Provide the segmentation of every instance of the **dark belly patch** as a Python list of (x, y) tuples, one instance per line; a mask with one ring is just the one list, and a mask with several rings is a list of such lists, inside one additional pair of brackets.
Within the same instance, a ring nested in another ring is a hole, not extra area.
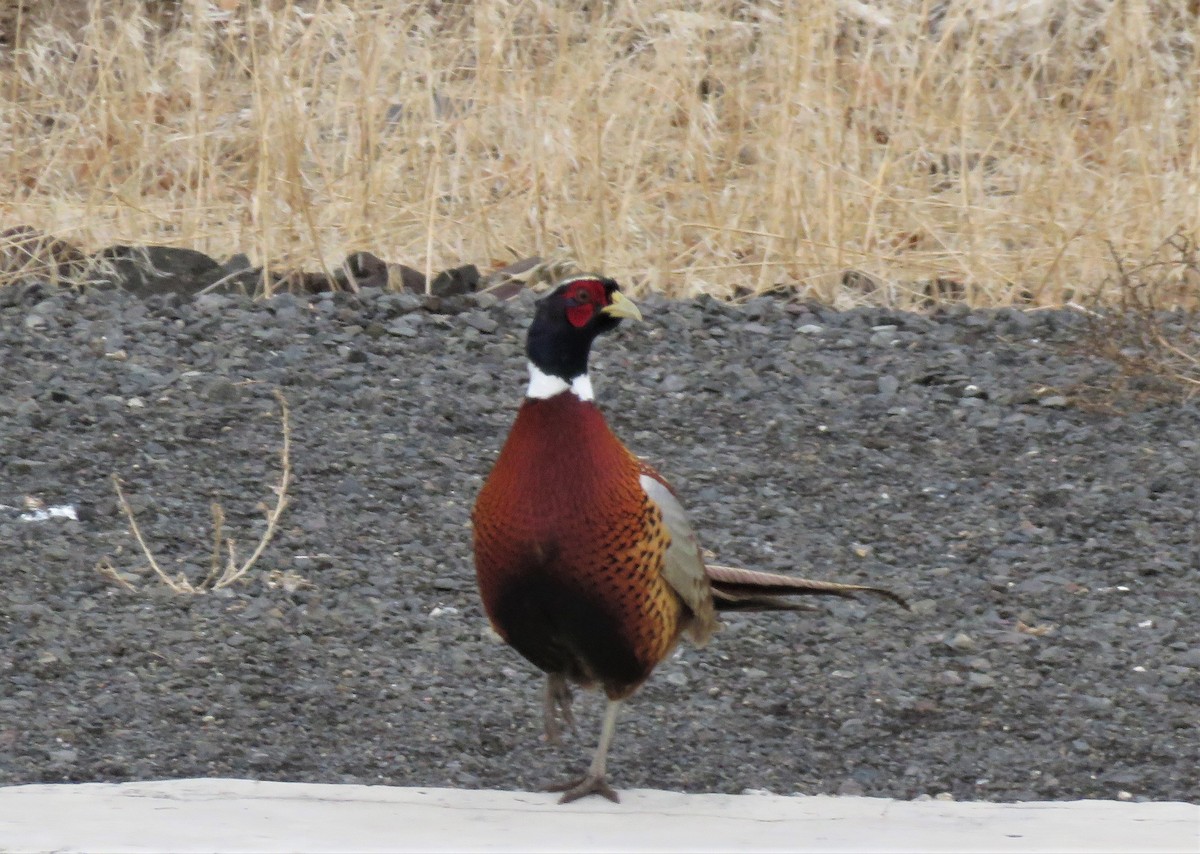
[(624, 696), (648, 677), (650, 668), (640, 660), (626, 632), (603, 601), (543, 572), (533, 572), (507, 583), (496, 599), (492, 619), (503, 630), (510, 644), (527, 659), (545, 672), (560, 674), (579, 684), (601, 683), (611, 696)]

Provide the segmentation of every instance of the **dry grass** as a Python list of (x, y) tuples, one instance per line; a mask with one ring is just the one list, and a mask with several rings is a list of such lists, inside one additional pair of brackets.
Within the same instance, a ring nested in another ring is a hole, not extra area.
[(1087, 334), (1072, 345), (1111, 362), (1115, 372), (1099, 381), (1088, 379), (1066, 391), (1077, 405), (1108, 411), (1119, 411), (1190, 400), (1200, 393), (1200, 313), (1195, 309), (1165, 309), (1183, 302), (1180, 293), (1196, 294), (1200, 288), (1200, 245), (1183, 235), (1173, 235), (1147, 260), (1134, 264), (1113, 251), (1113, 272), (1104, 288), (1116, 295), (1105, 303), (1093, 298), (1091, 306), (1080, 306), (1087, 319)]
[[(113, 473), (112, 480), (116, 496), (139, 548), (153, 574), (173, 592), (195, 594), (227, 587), (242, 579), (257, 563), (277, 532), (279, 523), (288, 504), (288, 490), (292, 481), (290, 411), (285, 397), (278, 391), (274, 394), (280, 407), (282, 438), (280, 454), (280, 482), (274, 487), (275, 499), (273, 506), (265, 508), (266, 526), (251, 554), (245, 560), (239, 559), (235, 539), (224, 536), (224, 509), (218, 502), (211, 503), (213, 526), (209, 573), (195, 584), (182, 572), (172, 576), (163, 569), (141, 530), (133, 510), (123, 491), (119, 476)], [(137, 589), (118, 571), (109, 558), (104, 558), (95, 565), (100, 573), (130, 592)], [(284, 576), (277, 571), (272, 571), (272, 578)]]
[(1198, 3), (1181, 0), (1063, 0), (758, 2), (626, 0), (582, 4), (564, 0), (386, 3), (381, 0), (205, 0), (50, 3), (25, 0), (25, 13), (9, 13), (10, 55), (0, 74), (0, 226), (29, 224), (95, 249), (112, 242), (165, 242), (223, 255), (246, 250), (258, 261), (327, 269), (359, 247), (429, 271), (467, 261), (485, 265), (531, 254), (571, 259), (652, 289), (721, 295), (788, 284), (833, 302), (878, 301), (912, 306), (932, 290), (979, 304), (1056, 304), (1088, 295), (1111, 279), (1110, 244), (1124, 258), (1147, 259), (1170, 234), (1200, 237), (1200, 65), (1195, 41)]

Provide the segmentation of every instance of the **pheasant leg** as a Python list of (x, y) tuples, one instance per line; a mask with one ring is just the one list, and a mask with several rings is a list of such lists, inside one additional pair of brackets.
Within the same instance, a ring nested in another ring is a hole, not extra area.
[(564, 677), (559, 674), (548, 674), (544, 698), (544, 724), (545, 736), (548, 743), (560, 744), (564, 724), (569, 727), (573, 732), (577, 732), (572, 709), (572, 692)]
[(550, 786), (546, 791), (563, 792), (558, 804), (566, 804), (591, 794), (597, 794), (619, 804), (618, 794), (606, 781), (606, 759), (608, 750), (614, 735), (617, 716), (621, 701), (609, 699), (601, 731), (600, 741), (587, 772), (583, 777), (564, 783)]

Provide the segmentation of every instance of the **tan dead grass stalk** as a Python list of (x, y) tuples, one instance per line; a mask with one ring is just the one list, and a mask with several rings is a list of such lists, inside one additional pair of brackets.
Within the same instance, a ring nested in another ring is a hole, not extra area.
[[(219, 503), (213, 502), (211, 506), (213, 517), (213, 538), (210, 556), (210, 569), (205, 578), (194, 584), (181, 572), (172, 576), (163, 569), (143, 535), (133, 510), (124, 493), (119, 476), (112, 474), (112, 481), (117, 498), (134, 537), (151, 570), (160, 581), (175, 593), (195, 594), (227, 587), (242, 579), (256, 564), (275, 535), (280, 520), (288, 504), (288, 491), (292, 476), (290, 454), (290, 412), (285, 397), (277, 390), (275, 396), (279, 404), (282, 429), (282, 444), (280, 452), (281, 475), (279, 483), (274, 489), (276, 496), (275, 504), (266, 512), (266, 527), (251, 554), (244, 560), (239, 559), (234, 538), (222, 536), (224, 528), (224, 510)], [(98, 563), (97, 570), (129, 591), (135, 589), (106, 557)]]
[(1197, 3), (1178, 0), (961, 1), (629, 0), (584, 4), (566, 0), (389, 3), (382, 0), (25, 1), (14, 48), (0, 66), (0, 224), (28, 224), (96, 249), (113, 242), (166, 242), (223, 255), (248, 250), (258, 261), (327, 269), (359, 247), (428, 272), (467, 261), (485, 265), (527, 255), (566, 256), (653, 290), (721, 295), (786, 285), (836, 304), (870, 301), (909, 306), (934, 295), (986, 304), (1058, 304), (1102, 289), (1112, 243), (1124, 258), (1146, 259), (1169, 234), (1200, 235), (1200, 99)]
[(1188, 236), (1179, 233), (1166, 240), (1148, 260), (1132, 263), (1112, 248), (1112, 271), (1106, 283), (1117, 296), (1105, 304), (1093, 298), (1088, 305), (1078, 305), (1087, 318), (1087, 332), (1078, 345), (1112, 362), (1118, 374), (1100, 384), (1088, 383), (1070, 391), (1079, 403), (1110, 408), (1125, 408), (1188, 399), (1200, 393), (1200, 315), (1198, 307), (1180, 308), (1180, 291), (1194, 293), (1200, 286), (1200, 246)]

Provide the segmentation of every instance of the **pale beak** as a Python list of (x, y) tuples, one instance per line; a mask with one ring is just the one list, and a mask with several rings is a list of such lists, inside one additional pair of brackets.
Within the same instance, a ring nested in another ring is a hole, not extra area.
[(618, 291), (613, 291), (611, 298), (611, 303), (602, 308), (600, 312), (613, 317), (641, 321), (643, 316), (635, 303)]

